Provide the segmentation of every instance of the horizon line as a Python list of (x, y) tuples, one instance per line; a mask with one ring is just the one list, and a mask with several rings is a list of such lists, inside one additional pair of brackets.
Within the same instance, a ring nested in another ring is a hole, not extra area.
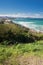
[(4, 16), (11, 17), (19, 17), (30, 18), (43, 18), (43, 14), (33, 13), (18, 13), (16, 14), (0, 14), (0, 17), (6, 17)]

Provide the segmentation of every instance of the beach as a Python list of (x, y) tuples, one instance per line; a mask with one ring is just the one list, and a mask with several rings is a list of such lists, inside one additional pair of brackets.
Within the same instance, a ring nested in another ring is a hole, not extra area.
[(19, 24), (26, 27), (31, 29), (37, 32), (43, 32), (43, 19), (39, 18), (16, 18), (11, 20), (13, 21), (13, 22), (17, 24)]

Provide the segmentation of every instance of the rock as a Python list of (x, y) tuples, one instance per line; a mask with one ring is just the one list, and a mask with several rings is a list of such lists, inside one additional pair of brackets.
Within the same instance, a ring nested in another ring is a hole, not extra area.
[(7, 24), (14, 23), (9, 19), (2, 19), (1, 21), (0, 19), (0, 24)]

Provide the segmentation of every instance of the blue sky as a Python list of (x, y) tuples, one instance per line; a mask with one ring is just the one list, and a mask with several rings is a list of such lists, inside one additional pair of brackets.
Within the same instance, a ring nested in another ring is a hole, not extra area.
[[(17, 13), (20, 17), (20, 14), (27, 15), (33, 16), (31, 15), (35, 16), (38, 16), (43, 14), (43, 0), (0, 0), (0, 14), (4, 14), (2, 15), (7, 14), (14, 14), (12, 15), (16, 14), (17, 16)], [(35, 14), (36, 15), (34, 15), (34, 14)]]

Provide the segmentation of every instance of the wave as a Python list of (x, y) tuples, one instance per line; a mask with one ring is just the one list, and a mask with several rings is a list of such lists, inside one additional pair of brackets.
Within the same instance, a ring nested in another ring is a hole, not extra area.
[(43, 32), (43, 25), (38, 25), (33, 22), (27, 22), (21, 21), (23, 22), (18, 21), (20, 22), (14, 21), (13, 20), (14, 23), (19, 24), (28, 28), (36, 30), (38, 32)]

